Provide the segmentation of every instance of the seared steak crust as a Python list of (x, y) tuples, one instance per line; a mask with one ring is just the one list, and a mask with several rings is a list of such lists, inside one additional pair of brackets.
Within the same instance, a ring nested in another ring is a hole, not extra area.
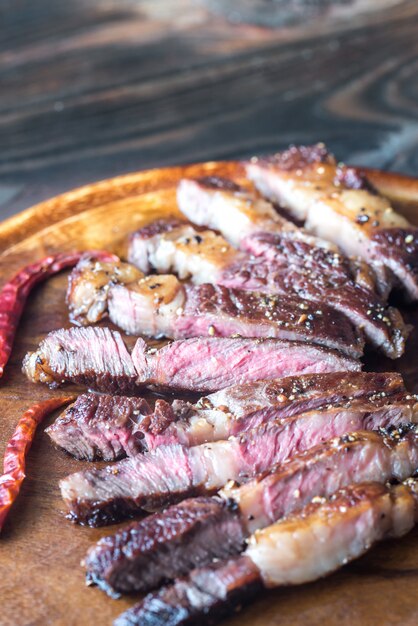
[(406, 289), (412, 300), (418, 299), (418, 229), (412, 228), (396, 228), (380, 229), (371, 235), (371, 241), (376, 257), (383, 259), (386, 266), (389, 267), (398, 280), (399, 284), (404, 284)]
[(210, 284), (196, 285), (184, 285), (173, 275), (144, 276), (133, 266), (122, 262), (101, 263), (91, 258), (84, 258), (71, 273), (67, 297), (72, 321), (79, 324), (95, 323), (108, 314), (111, 321), (129, 334), (182, 339), (199, 336), (218, 336), (227, 337), (238, 334), (244, 337), (259, 337), (306, 341), (342, 351), (350, 356), (361, 357), (364, 342), (361, 333), (354, 328), (345, 316), (324, 304), (314, 304), (297, 297), (284, 294), (277, 296), (234, 289)]
[(400, 403), (407, 393), (400, 375), (393, 373), (384, 374), (359, 372), (347, 373), (339, 373), (307, 375), (235, 386), (202, 398), (195, 404), (177, 399), (171, 404), (161, 399), (156, 400), (153, 413), (144, 400), (139, 398), (90, 394), (84, 394), (46, 431), (54, 442), (78, 458), (90, 460), (115, 460), (125, 455), (132, 456), (142, 451), (173, 443), (180, 443), (187, 446), (228, 438), (274, 420), (282, 419), (306, 412), (332, 406), (348, 408), (353, 401), (371, 399), (375, 407), (396, 402)]
[(175, 585), (163, 587), (160, 592), (147, 595), (141, 603), (126, 611), (114, 621), (114, 626), (202, 626), (215, 623), (219, 620), (232, 614), (240, 608), (250, 602), (263, 590), (263, 586), (258, 569), (248, 557), (242, 556), (224, 561), (220, 561), (209, 566), (200, 568), (192, 571), (187, 579), (176, 581)]
[(244, 546), (244, 531), (237, 508), (220, 498), (197, 497), (170, 507), (165, 512), (152, 515), (138, 523), (134, 523), (113, 536), (103, 538), (89, 552), (84, 563), (87, 569), (87, 582), (96, 584), (109, 593), (115, 595), (115, 589), (119, 592), (143, 591), (154, 588), (165, 581), (187, 573), (199, 562), (206, 562), (212, 549), (213, 557), (222, 558), (241, 552)]
[(346, 401), (362, 398), (377, 397), (386, 398), (391, 402), (391, 396), (407, 393), (401, 375), (394, 372), (383, 373), (375, 372), (334, 372), (323, 374), (311, 374), (300, 376), (291, 376), (274, 380), (261, 380), (245, 385), (235, 386), (219, 391), (199, 400), (196, 406), (209, 409), (216, 408), (240, 417), (252, 414), (263, 408), (274, 408), (278, 418), (285, 418), (300, 413), (331, 405), (341, 404)]
[[(402, 480), (408, 477), (418, 466), (418, 439), (416, 433), (406, 430), (383, 436), (368, 432), (353, 433), (328, 441), (291, 458), (281, 466), (258, 476), (241, 487), (227, 487), (221, 492), (222, 498), (201, 498), (186, 500), (180, 505), (171, 506), (162, 513), (152, 516), (100, 541), (89, 552), (86, 560), (87, 580), (96, 583), (109, 593), (151, 590), (165, 578), (169, 579), (187, 573), (190, 569), (208, 564), (214, 558), (224, 558), (225, 550), (236, 554), (241, 550), (242, 538), (303, 506), (315, 495), (323, 497), (331, 495), (335, 490), (352, 482)], [(185, 515), (187, 534), (192, 536), (192, 541), (185, 540), (182, 523), (177, 525), (178, 517), (182, 520)], [(224, 540), (225, 521), (229, 519), (228, 542)], [(152, 562), (152, 574), (144, 565), (144, 558)], [(157, 537), (159, 541), (149, 541), (149, 535)], [(223, 524), (218, 525), (221, 511)]]
[(247, 549), (243, 556), (193, 570), (188, 577), (179, 579), (173, 584), (145, 597), (141, 602), (124, 613), (114, 622), (116, 626), (161, 626), (169, 624), (173, 626), (214, 623), (218, 619), (237, 610), (260, 590), (259, 582), (268, 588), (308, 582), (329, 574), (350, 561), (362, 555), (375, 543), (389, 537), (399, 537), (410, 531), (416, 522), (418, 509), (417, 480), (408, 480), (404, 484), (393, 486), (370, 483), (362, 483), (346, 487), (327, 498), (316, 498), (299, 511), (252, 535), (249, 540)]
[(140, 424), (145, 415), (149, 414), (151, 410), (147, 402), (142, 398), (102, 395), (91, 393), (79, 396), (75, 403), (66, 409), (46, 431), (54, 443), (77, 458), (92, 461), (99, 460), (112, 461), (117, 460), (127, 455), (134, 455), (140, 452), (143, 448)]
[(246, 250), (258, 257), (262, 256), (273, 263), (275, 271), (260, 275), (258, 271), (263, 270), (263, 266), (248, 268), (242, 265), (240, 270), (232, 266), (225, 276), (225, 284), (229, 283), (228, 277), (235, 282), (236, 275), (251, 281), (272, 281), (272, 286), (266, 285), (265, 289), (285, 293), (293, 293), (302, 298), (316, 302), (326, 301), (338, 311), (346, 315), (356, 327), (363, 327), (368, 338), (392, 358), (398, 358), (404, 352), (405, 342), (409, 332), (399, 311), (393, 307), (387, 307), (379, 297), (369, 289), (348, 279), (350, 270), (347, 261), (342, 255), (285, 235), (265, 233), (249, 237), (242, 243)]
[(283, 339), (308, 341), (341, 351), (353, 357), (361, 356), (364, 342), (345, 316), (337, 313), (326, 304), (313, 304), (302, 299), (290, 297), (284, 293), (280, 295), (267, 294), (227, 288), (210, 284), (205, 284), (200, 286), (186, 288), (187, 302), (183, 314), (177, 321), (177, 335), (187, 336), (183, 326), (187, 329), (192, 320), (200, 319), (207, 332), (212, 332), (216, 335), (225, 336), (236, 333), (246, 337), (273, 337)]
[(335, 160), (323, 142), (311, 145), (292, 145), (287, 149), (281, 152), (270, 155), (264, 155), (256, 158), (256, 162), (268, 166), (274, 165), (285, 171), (291, 171), (302, 168), (310, 164), (323, 163), (334, 164)]
[(388, 201), (377, 193), (362, 174), (342, 165), (338, 166), (334, 157), (328, 154), (325, 158), (321, 149), (316, 162), (314, 146), (310, 151), (305, 148), (295, 149), (269, 158), (253, 159), (246, 164), (247, 174), (265, 196), (281, 205), (295, 217), (303, 221), (305, 228), (314, 234), (329, 239), (341, 247), (346, 254), (360, 256), (376, 267), (377, 273), (383, 275), (382, 268), (387, 271), (383, 281), (389, 282), (389, 288), (400, 283), (411, 300), (418, 300), (418, 229), (411, 226), (405, 218), (393, 210)]
[[(377, 405), (371, 400), (350, 403), (348, 407), (339, 407), (306, 413), (286, 419), (272, 422), (227, 440), (203, 444), (187, 448), (177, 444), (161, 446), (147, 453), (126, 459), (104, 469), (92, 469), (70, 475), (60, 483), (62, 496), (70, 512), (70, 517), (80, 523), (94, 525), (107, 522), (118, 514), (120, 519), (127, 513), (143, 510), (155, 510), (189, 496), (209, 494), (221, 488), (230, 480), (244, 481), (323, 441), (336, 436), (341, 436), (353, 430), (373, 430), (395, 426), (415, 420), (415, 398), (385, 406)], [(123, 502), (124, 506), (118, 509), (114, 502)]]

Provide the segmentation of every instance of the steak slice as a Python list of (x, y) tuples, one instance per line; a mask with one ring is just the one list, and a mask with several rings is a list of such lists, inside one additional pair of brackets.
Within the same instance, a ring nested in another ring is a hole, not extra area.
[[(233, 289), (263, 292), (274, 295), (290, 295), (319, 303), (322, 308), (324, 302), (347, 317), (361, 332), (365, 332), (369, 342), (392, 358), (396, 358), (403, 353), (408, 330), (398, 310), (387, 306), (373, 291), (364, 287), (364, 282), (355, 284), (344, 269), (339, 255), (326, 249), (308, 245), (301, 239), (285, 239), (287, 248), (281, 251), (276, 239), (265, 245), (265, 241), (260, 241), (260, 236), (247, 238), (246, 245), (251, 248), (252, 255), (233, 250), (226, 240), (210, 231), (197, 232), (191, 226), (183, 225), (164, 232), (161, 220), (158, 234), (151, 237), (142, 229), (133, 234), (130, 245), (129, 258), (133, 264), (143, 263), (139, 268), (147, 272), (151, 266), (160, 273), (174, 271), (181, 278), (191, 278), (194, 283), (211, 282)], [(333, 270), (333, 262), (340, 266)]]
[(256, 597), (264, 589), (259, 571), (256, 565), (247, 556), (241, 556), (213, 563), (208, 567), (204, 567), (192, 571), (189, 577), (179, 580), (173, 585), (163, 587), (161, 591), (148, 595), (139, 603), (124, 612), (113, 622), (113, 626), (202, 626), (206, 624), (213, 624), (220, 620), (233, 614)]
[(381, 287), (376, 282), (376, 276), (366, 262), (356, 257), (355, 259), (344, 257), (338, 247), (329, 241), (314, 236), (290, 222), (277, 212), (276, 208), (251, 191), (239, 186), (231, 180), (217, 177), (207, 177), (195, 179), (182, 179), (178, 185), (177, 198), (179, 208), (190, 221), (201, 227), (205, 227), (219, 231), (225, 239), (233, 245), (246, 251), (253, 253), (250, 243), (254, 235), (269, 234), (286, 241), (295, 242), (296, 252), (300, 251), (296, 243), (302, 245), (299, 256), (293, 252), (293, 258), (289, 260), (289, 265), (293, 265), (296, 260), (301, 273), (304, 269), (308, 278), (313, 268), (308, 258), (305, 262), (303, 255), (308, 252), (311, 257), (319, 249), (333, 261), (322, 268), (332, 280), (338, 279), (343, 287), (342, 277), (348, 283), (356, 282), (372, 292)]
[(174, 271), (182, 280), (191, 276), (196, 284), (220, 282), (215, 278), (221, 277), (224, 268), (232, 264), (246, 261), (247, 255), (236, 250), (222, 237), (209, 230), (197, 231), (189, 224), (176, 221), (161, 219), (146, 226), (131, 234), (128, 253), (128, 261), (145, 273), (156, 270), (163, 275)]
[[(215, 228), (228, 240), (254, 256), (262, 258), (268, 263), (275, 293), (292, 294), (314, 302), (325, 302), (342, 314), (346, 315), (355, 326), (363, 329), (370, 342), (377, 346), (383, 346), (384, 351), (394, 357), (402, 355), (406, 334), (406, 329), (399, 312), (386, 306), (386, 302), (375, 293), (375, 282), (365, 262), (358, 267), (340, 252), (338, 247), (291, 225), (278, 216), (276, 220), (271, 217), (255, 195), (245, 191), (240, 192), (245, 200), (236, 201), (240, 193), (228, 189), (227, 180), (222, 191), (215, 189), (203, 179), (181, 181), (178, 188), (178, 201), (180, 209), (192, 221), (200, 226)], [(255, 267), (251, 275), (252, 281), (261, 271), (261, 276), (265, 275), (266, 267)], [(236, 263), (224, 277), (236, 280), (237, 268)], [(244, 279), (248, 269), (244, 266), (237, 271)], [(274, 209), (270, 204), (270, 210), (274, 215)]]
[(302, 342), (266, 339), (208, 337), (175, 341), (157, 350), (146, 350), (146, 345), (142, 340), (138, 340), (132, 353), (132, 359), (138, 374), (138, 379), (142, 384), (174, 389), (191, 390), (198, 392), (213, 391), (230, 386), (263, 379), (270, 379), (297, 374), (320, 373), (334, 371), (359, 371), (361, 366), (359, 362), (338, 352)]
[[(346, 318), (325, 305), (315, 305), (297, 297), (273, 296), (208, 284), (198, 285), (183, 285), (174, 275), (147, 276), (127, 283), (125, 275), (130, 268), (139, 273), (132, 265), (115, 262), (113, 271), (93, 258), (83, 259), (71, 273), (67, 296), (71, 320), (78, 324), (94, 323), (100, 320), (108, 312), (110, 320), (129, 334), (178, 339), (213, 335), (226, 337), (237, 334), (246, 337), (260, 337), (307, 341), (342, 351), (350, 356), (360, 357), (363, 349), (363, 339)], [(109, 283), (105, 283), (105, 275), (110, 276)], [(123, 276), (122, 282), (118, 282), (118, 275)]]
[(122, 262), (115, 257), (114, 262), (103, 262), (91, 254), (83, 256), (74, 268), (68, 279), (67, 300), (69, 307), (71, 321), (78, 325), (85, 325), (97, 322), (108, 313), (108, 301), (109, 291), (113, 285), (125, 285), (138, 283), (144, 276), (135, 266)]
[[(239, 248), (243, 240), (248, 236), (258, 232), (280, 232), (285, 231), (297, 233), (298, 229), (294, 224), (280, 215), (275, 209), (271, 203), (257, 196), (252, 192), (235, 183), (231, 180), (219, 177), (205, 177), (194, 179), (181, 179), (177, 189), (177, 203), (180, 210), (190, 221), (199, 226), (217, 230), (235, 247)], [(331, 244), (324, 243), (329, 248), (336, 248)]]
[(23, 363), (23, 371), (32, 382), (42, 382), (54, 387), (65, 382), (85, 384), (94, 389), (122, 393), (146, 386), (152, 386), (201, 392), (212, 391), (236, 384), (297, 374), (337, 371), (359, 371), (361, 366), (359, 362), (336, 351), (305, 343), (267, 339), (209, 337), (175, 341), (159, 349), (148, 348), (143, 338), (138, 339), (130, 356), (119, 333), (105, 328), (88, 327), (65, 329), (51, 332), (41, 343), (37, 351), (27, 354)]
[(93, 461), (98, 460), (113, 461), (122, 458), (127, 455), (134, 455), (143, 450), (142, 436), (140, 425), (146, 415), (150, 414), (151, 410), (147, 402), (141, 398), (119, 396), (101, 395), (90, 393), (79, 396), (76, 401), (66, 409), (46, 431), (54, 443), (78, 459)]
[(418, 468), (418, 435), (412, 431), (396, 432), (391, 435), (383, 436), (369, 432), (352, 433), (337, 439), (332, 439), (290, 459), (281, 466), (257, 477), (244, 485), (225, 488), (219, 497), (193, 498), (134, 523), (113, 535), (103, 538), (89, 550), (85, 562), (88, 583), (94, 583), (112, 595), (137, 591), (144, 592), (156, 587), (166, 580), (186, 575), (191, 569), (209, 564), (214, 558), (222, 559), (242, 551), (245, 538), (256, 530), (265, 527), (308, 503), (313, 496), (328, 497), (337, 489), (354, 482), (373, 481), (384, 483), (390, 480), (404, 480)]
[(358, 372), (317, 374), (263, 381), (231, 387), (202, 398), (195, 404), (177, 399), (171, 405), (161, 399), (157, 399), (153, 413), (142, 399), (90, 394), (83, 395), (46, 431), (56, 444), (80, 459), (95, 460), (99, 458), (114, 460), (126, 455), (132, 456), (146, 449), (150, 450), (162, 445), (177, 443), (187, 446), (225, 439), (274, 420), (287, 418), (298, 414), (331, 406), (349, 408), (355, 401), (368, 400), (376, 408), (391, 403), (401, 403), (405, 396), (407, 404), (412, 398), (405, 390), (401, 376), (393, 373), (386, 374)]
[(212, 551), (213, 558), (225, 558), (243, 551), (245, 544), (245, 535), (238, 509), (221, 498), (213, 497), (196, 497), (172, 506), (163, 513), (156, 513), (135, 524), (130, 525), (114, 535), (101, 539), (98, 544), (90, 549), (84, 563), (87, 569), (86, 584), (96, 584), (113, 597), (119, 597), (119, 592), (146, 591), (180, 574), (187, 574), (197, 563), (205, 565)]
[(247, 174), (263, 194), (286, 209), (294, 216), (303, 221), (306, 229), (314, 234), (334, 242), (348, 255), (358, 255), (378, 268), (386, 268), (399, 282), (412, 300), (418, 300), (418, 229), (410, 225), (404, 217), (394, 211), (387, 199), (379, 195), (362, 174), (351, 168), (338, 164), (333, 156), (323, 146), (319, 151), (317, 146), (293, 147), (286, 151), (269, 157), (255, 158), (245, 165)]
[(309, 582), (329, 574), (366, 552), (375, 542), (391, 537), (403, 536), (412, 529), (417, 519), (418, 501), (416, 480), (410, 479), (401, 485), (391, 486), (372, 482), (356, 484), (341, 489), (328, 498), (316, 498), (300, 510), (251, 536), (244, 555), (193, 570), (187, 578), (179, 579), (173, 584), (145, 597), (140, 603), (126, 611), (114, 622), (115, 626), (142, 626), (207, 624), (236, 611), (253, 598), (262, 587), (275, 587)]
[(113, 465), (100, 469), (90, 469), (70, 475), (60, 482), (62, 496), (69, 510), (69, 517), (77, 522), (94, 526), (118, 520), (144, 510), (152, 511), (190, 496), (208, 494), (220, 489), (230, 480), (243, 481), (249, 479), (294, 455), (335, 436), (341, 436), (353, 430), (375, 430), (380, 427), (399, 426), (414, 419), (414, 399), (409, 404), (389, 405), (375, 409), (372, 402), (359, 402), (355, 408), (334, 408), (311, 412), (267, 424), (227, 440), (207, 443), (188, 448), (180, 445), (161, 446), (155, 450), (120, 461)]
[(69, 381), (77, 384), (86, 385), (100, 391), (111, 392), (133, 392), (138, 386), (137, 380), (138, 376), (131, 357), (119, 333), (106, 328), (93, 327), (62, 329), (49, 333), (41, 342), (37, 351), (28, 353), (23, 362), (23, 371), (31, 381), (45, 383), (54, 388), (65, 382)]

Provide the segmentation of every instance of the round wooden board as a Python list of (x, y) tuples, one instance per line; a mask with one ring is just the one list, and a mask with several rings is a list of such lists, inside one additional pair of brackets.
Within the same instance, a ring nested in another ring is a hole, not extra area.
[[(92, 529), (75, 526), (65, 519), (57, 482), (68, 473), (82, 469), (85, 465), (52, 448), (41, 426), (29, 455), (26, 482), (0, 537), (0, 575), (1, 626), (91, 626), (95, 624), (110, 624), (115, 617), (133, 603), (133, 598), (111, 600), (96, 588), (86, 588), (80, 562), (89, 546), (101, 537), (117, 528)], [(0, 225), (0, 279), (2, 283), (22, 266), (51, 252), (75, 249), (106, 248), (122, 254), (127, 233), (155, 218), (177, 213), (175, 202), (175, 187), (181, 176), (226, 175), (239, 179), (244, 174), (237, 163), (207, 163), (131, 174), (81, 188), (32, 208)], [(237, 617), (227, 622), (230, 626), (288, 626), (395, 625), (412, 626), (418, 623), (418, 604), (416, 598), (418, 579), (418, 531), (401, 540), (380, 545), (369, 554), (336, 574), (311, 585), (267, 593)], [(0, 423), (0, 454), (20, 414), (36, 400), (63, 393), (28, 383), (19, 370), (25, 352), (34, 348), (48, 331), (69, 325), (64, 300), (66, 277), (64, 272), (37, 289), (31, 297), (22, 320), (13, 354), (0, 385), (1, 414)], [(418, 181), (393, 174), (369, 171), (371, 179), (413, 222), (418, 223)], [(405, 356), (394, 364), (376, 356), (366, 365), (382, 369), (393, 367), (404, 373), (411, 390), (418, 390), (418, 363), (415, 356), (418, 346), (418, 333), (414, 331)], [(406, 311), (407, 320), (418, 321), (416, 311)]]

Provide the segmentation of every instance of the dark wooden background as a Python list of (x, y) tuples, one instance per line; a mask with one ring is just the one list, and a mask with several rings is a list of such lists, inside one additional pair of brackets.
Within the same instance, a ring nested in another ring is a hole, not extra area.
[[(327, 141), (343, 160), (415, 174), (418, 170), (418, 4), (417, 0), (344, 0), (349, 16), (342, 20), (332, 11), (291, 27), (266, 29), (240, 20), (262, 18), (261, 5), (267, 6), (266, 0), (65, 0), (0, 0), (0, 219), (41, 200), (84, 183), (130, 171), (176, 163), (231, 158), (277, 149), (291, 142)], [(312, 5), (313, 0), (288, 0), (292, 3)], [(251, 4), (260, 3), (251, 16)], [(275, 0), (282, 8), (285, 0)], [(360, 11), (365, 4), (370, 12)]]

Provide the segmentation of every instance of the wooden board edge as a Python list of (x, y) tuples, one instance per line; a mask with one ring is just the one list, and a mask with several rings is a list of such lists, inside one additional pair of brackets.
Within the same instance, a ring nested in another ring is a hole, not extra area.
[(209, 161), (211, 162), (188, 164), (162, 168), (155, 168), (126, 174), (96, 182), (76, 188), (35, 205), (0, 223), (0, 254), (4, 253), (8, 248), (35, 234), (44, 228), (59, 222), (68, 217), (79, 214), (97, 206), (106, 204), (116, 200), (135, 196), (137, 194), (161, 190), (169, 186), (172, 182), (186, 176), (202, 176), (202, 170), (209, 175), (213, 171), (221, 168), (227, 173), (236, 175), (240, 169), (239, 162)]
[[(35, 205), (0, 223), (0, 255), (9, 248), (45, 228), (72, 216), (100, 205), (106, 204), (119, 199), (131, 197), (143, 192), (158, 190), (167, 186), (173, 181), (185, 176), (202, 175), (202, 169), (208, 174), (218, 168), (233, 175), (243, 174), (240, 161), (209, 161), (211, 162), (189, 164), (163, 168), (157, 168), (134, 172), (82, 186)], [(369, 168), (356, 168), (360, 171), (364, 172), (381, 193), (398, 206), (418, 205), (418, 178)]]

